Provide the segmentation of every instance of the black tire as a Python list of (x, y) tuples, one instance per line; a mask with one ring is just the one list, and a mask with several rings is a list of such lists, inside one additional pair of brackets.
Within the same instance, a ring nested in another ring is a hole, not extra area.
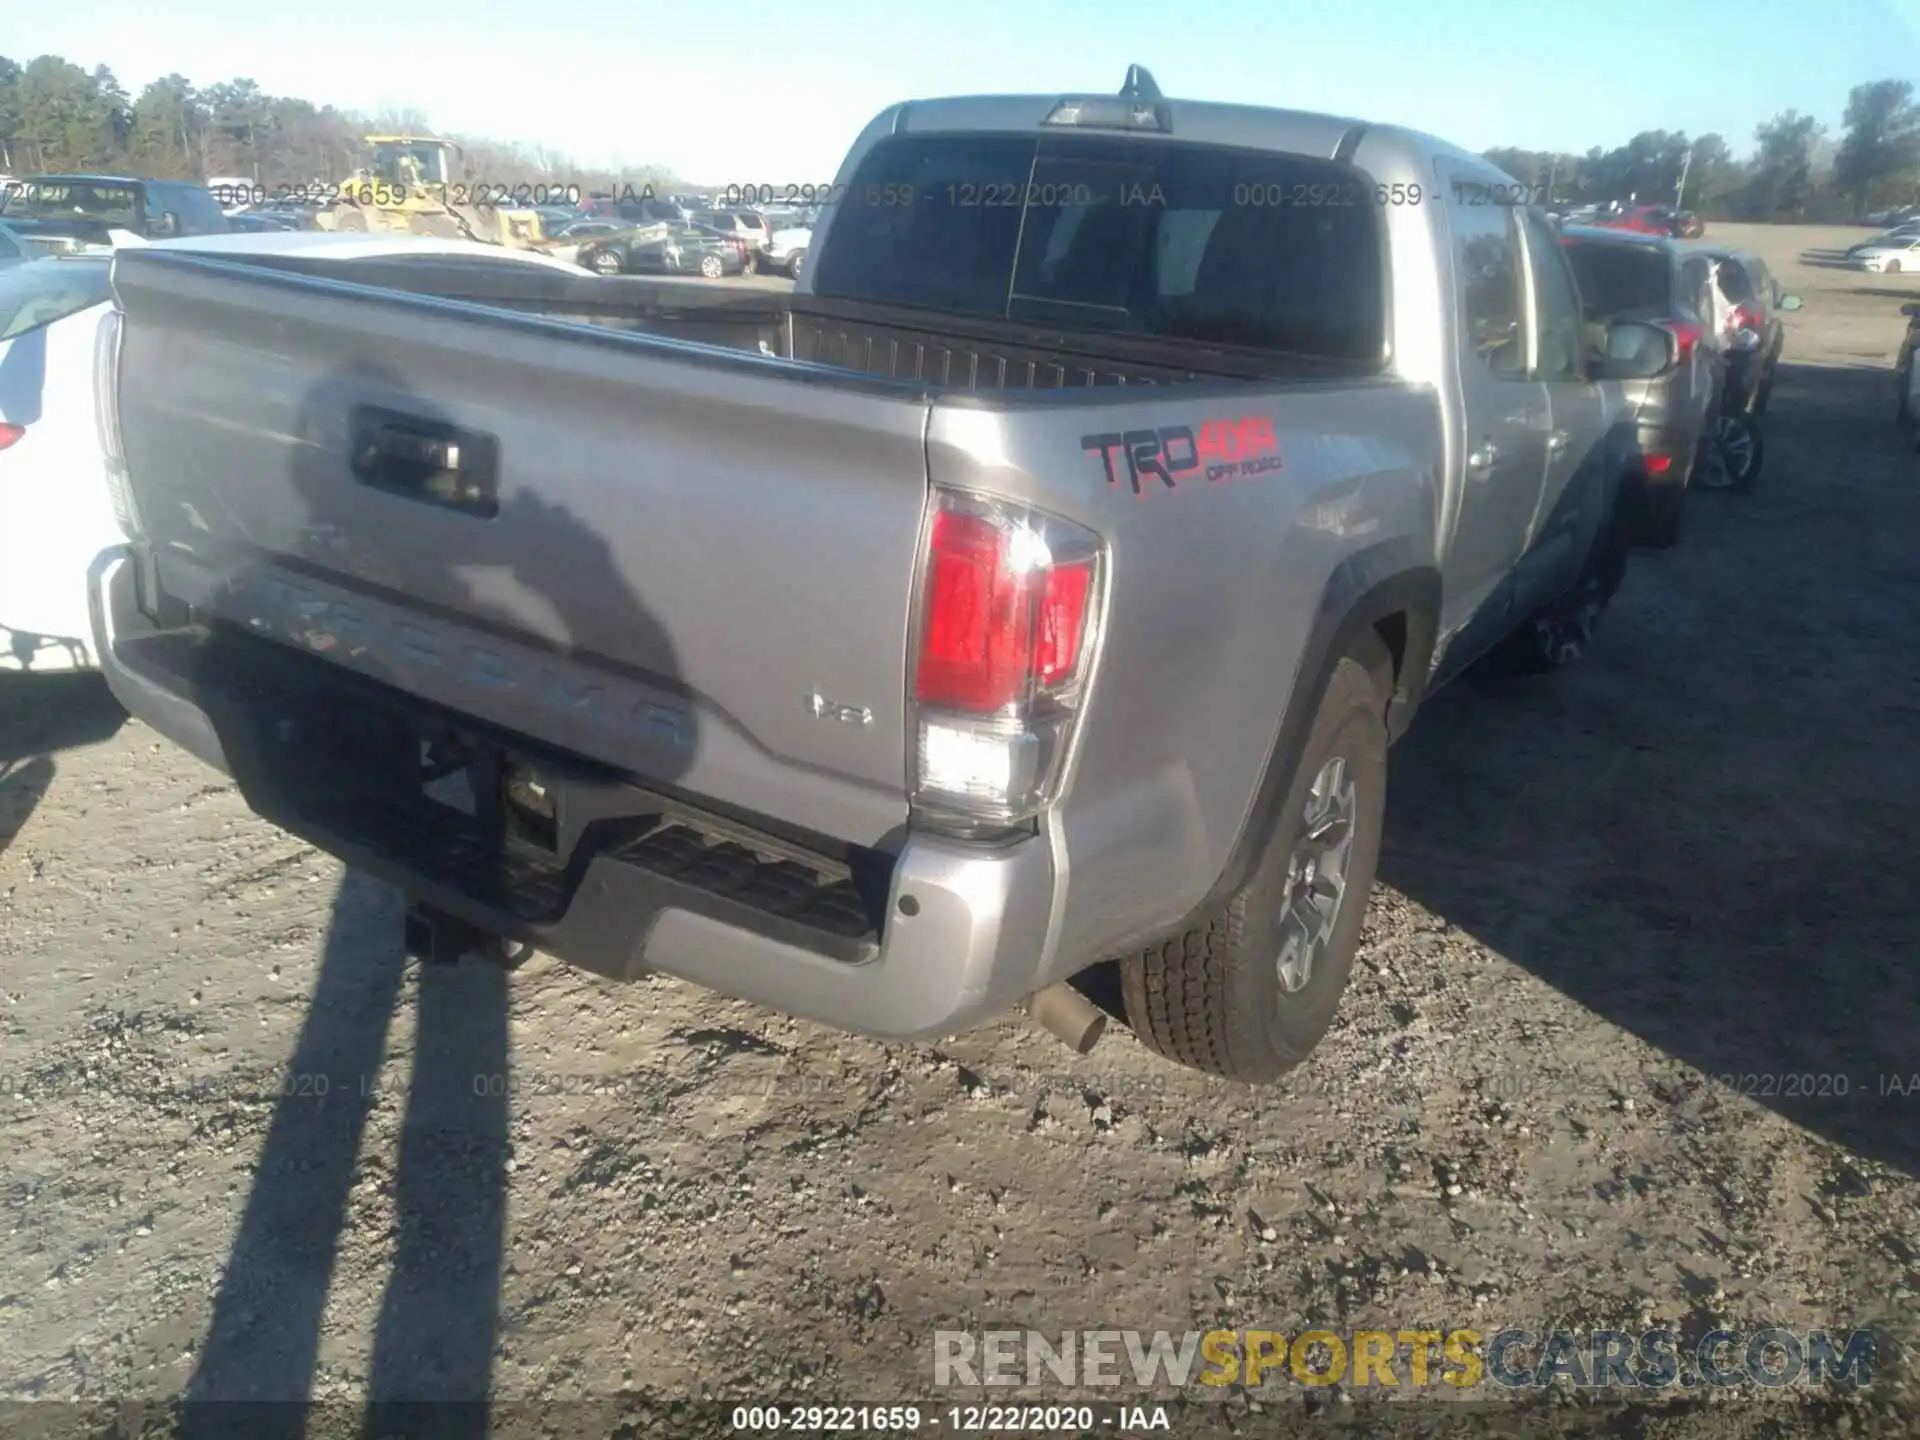
[(1708, 487), (1743, 493), (1753, 489), (1759, 477), (1764, 459), (1764, 448), (1761, 429), (1748, 414), (1722, 414), (1717, 423), (1715, 441), (1721, 456), (1720, 483)]
[[(1350, 657), (1336, 664), (1288, 791), (1282, 820), (1248, 883), (1218, 911), (1194, 918), (1180, 934), (1120, 961), (1121, 988), (1129, 1024), (1149, 1049), (1194, 1069), (1253, 1084), (1271, 1083), (1302, 1062), (1328, 1030), (1348, 981), (1377, 867), (1386, 794), (1387, 750), (1383, 693), (1365, 665)], [(1297, 989), (1282, 984), (1283, 927), (1290, 915), (1296, 850), (1307, 840), (1308, 808), (1315, 784), (1340, 760), (1352, 792), (1342, 889), (1331, 907), (1331, 921)]]
[(1770, 400), (1779, 356), (1777, 350), (1773, 356), (1764, 363), (1753, 399), (1749, 409), (1749, 414), (1757, 419), (1765, 414)]
[(704, 279), (715, 280), (725, 277), (725, 264), (718, 255), (703, 256), (699, 263), (699, 272)]
[(1896, 274), (1901, 272), (1901, 262), (1897, 259), (1890, 259), (1886, 262), (1885, 269), (1885, 273), (1890, 274)]
[(1671, 549), (1679, 543), (1684, 530), (1687, 487), (1677, 484), (1647, 485), (1640, 492), (1633, 508), (1630, 538), (1632, 544), (1656, 550)]
[(1630, 555), (1633, 526), (1624, 506), (1616, 506), (1605, 528), (1597, 538), (1578, 576), (1563, 594), (1543, 606), (1471, 667), (1476, 679), (1495, 680), (1542, 675), (1563, 669), (1583, 658), (1601, 619), (1624, 579)]
[(789, 277), (796, 281), (800, 278), (807, 253), (804, 248), (794, 252), (788, 263), (787, 270)]
[(617, 252), (605, 249), (589, 251), (580, 261), (585, 267), (602, 276), (614, 276), (622, 273), (623, 267)]

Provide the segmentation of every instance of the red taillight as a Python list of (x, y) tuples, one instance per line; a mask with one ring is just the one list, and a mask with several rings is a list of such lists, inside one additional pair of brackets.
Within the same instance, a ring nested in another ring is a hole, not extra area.
[(1049, 688), (1072, 676), (1078, 662), (1091, 593), (1094, 562), (1090, 559), (1067, 564), (1055, 564), (1046, 571), (1040, 598), (1040, 609), (1032, 670), (1035, 681), (1043, 688)]
[(25, 427), (19, 425), (7, 423), (0, 423), (0, 451), (6, 450), (22, 438), (25, 432)]
[(1092, 590), (1093, 559), (1051, 564), (1040, 546), (1033, 554), (1021, 555), (1023, 532), (1009, 528), (988, 516), (943, 509), (934, 515), (926, 581), (926, 606), (914, 695), (920, 704), (978, 714), (1000, 711), (1025, 699), (1032, 685), (1048, 688), (1071, 676), (1078, 662)]
[(1744, 304), (1733, 307), (1729, 322), (1733, 328), (1760, 330), (1764, 328), (1764, 320), (1757, 308)]
[(1673, 459), (1671, 455), (1650, 453), (1643, 456), (1642, 464), (1646, 474), (1655, 477), (1667, 474), (1672, 469)]
[(1105, 553), (1097, 535), (1076, 523), (1010, 501), (935, 487), (919, 591), (917, 652), (910, 669), (914, 740), (912, 798), (918, 823), (964, 835), (1034, 817), (1062, 794), (1081, 707), (1086, 697), (1101, 624)]
[(1674, 334), (1677, 344), (1676, 362), (1683, 364), (1689, 360), (1696, 348), (1704, 341), (1706, 334), (1703, 326), (1690, 322), (1672, 322), (1666, 327)]

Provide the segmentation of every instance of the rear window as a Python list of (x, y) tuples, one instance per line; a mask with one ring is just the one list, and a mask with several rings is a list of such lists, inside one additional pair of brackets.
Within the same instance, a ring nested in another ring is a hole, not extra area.
[(1722, 294), (1732, 303), (1739, 304), (1756, 298), (1757, 290), (1752, 278), (1740, 262), (1732, 259), (1724, 259), (1719, 262), (1717, 274)]
[(1671, 275), (1667, 254), (1649, 245), (1621, 245), (1573, 239), (1566, 245), (1589, 319), (1607, 319), (1638, 312), (1665, 313), (1671, 309)]
[(109, 298), (109, 264), (105, 256), (78, 259), (46, 258), (0, 268), (0, 341), (9, 340), (100, 303)]
[(1317, 159), (1116, 137), (899, 137), (878, 144), (857, 171), (812, 279), (816, 294), (924, 307), (959, 314), (1193, 341), (1354, 362), (1379, 362), (1384, 350), (1382, 255), (1370, 187), (1350, 168)]

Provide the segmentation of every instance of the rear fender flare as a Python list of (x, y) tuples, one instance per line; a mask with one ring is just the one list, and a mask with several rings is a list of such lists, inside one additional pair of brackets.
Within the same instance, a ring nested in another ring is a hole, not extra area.
[[(1381, 543), (1351, 555), (1335, 569), (1323, 591), (1288, 702), (1264, 762), (1253, 799), (1221, 874), (1196, 913), (1204, 914), (1225, 903), (1248, 882), (1276, 832), (1299, 759), (1337, 663), (1344, 657), (1358, 658), (1377, 674), (1390, 666), (1392, 675), (1380, 675), (1389, 694), (1382, 715), (1391, 742), (1404, 733), (1424, 695), (1436, 643), (1442, 581), (1427, 545), (1406, 537)], [(1398, 643), (1396, 657), (1385, 636)]]

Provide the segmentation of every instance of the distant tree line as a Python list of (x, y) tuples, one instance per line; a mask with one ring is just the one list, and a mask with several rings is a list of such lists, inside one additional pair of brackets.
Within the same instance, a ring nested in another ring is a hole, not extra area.
[(1910, 82), (1889, 79), (1856, 86), (1850, 93), (1841, 136), (1836, 143), (1812, 117), (1788, 110), (1757, 127), (1755, 152), (1747, 160), (1736, 160), (1722, 135), (1708, 134), (1692, 139), (1680, 132), (1645, 131), (1613, 150), (1592, 149), (1580, 156), (1502, 147), (1483, 152), (1489, 160), (1529, 186), (1550, 186), (1553, 197), (1577, 204), (1636, 197), (1640, 203), (1680, 203), (1709, 220), (1836, 222), (1856, 220), (1877, 209), (1920, 202), (1920, 115)]
[(434, 131), (419, 112), (403, 111), (364, 115), (305, 100), (267, 95), (251, 79), (236, 79), (200, 88), (179, 74), (164, 75), (131, 97), (108, 67), (86, 69), (59, 56), (43, 55), (22, 64), (0, 55), (0, 172), (17, 176), (39, 172), (94, 171), (170, 179), (205, 179), (211, 176), (246, 177), (268, 188), (344, 180), (356, 165), (363, 135), (370, 133), (437, 133), (463, 146), (465, 179), (490, 184), (578, 183), (587, 192), (653, 185), (658, 192), (686, 187), (662, 165), (641, 165), (622, 170), (578, 166), (563, 154), (545, 148)]
[[(22, 64), (0, 56), (0, 173), (95, 170), (180, 179), (244, 175), (268, 187), (343, 180), (353, 168), (365, 133), (434, 133), (418, 111), (363, 115), (304, 100), (267, 95), (249, 78), (198, 88), (177, 73), (161, 77), (131, 97), (107, 66), (89, 70), (58, 56), (41, 56)], [(1484, 153), (1515, 178), (1575, 204), (1636, 197), (1643, 203), (1681, 203), (1710, 220), (1833, 221), (1856, 219), (1879, 207), (1920, 201), (1920, 115), (1910, 82), (1888, 79), (1853, 87), (1837, 143), (1814, 118), (1790, 110), (1757, 127), (1752, 157), (1736, 160), (1723, 136), (1646, 130), (1612, 151), (1596, 147), (1581, 155), (1499, 147)], [(511, 184), (564, 183), (599, 192), (652, 184), (659, 194), (694, 188), (659, 165), (589, 170), (552, 149), (448, 134), (464, 148), (467, 180)]]

